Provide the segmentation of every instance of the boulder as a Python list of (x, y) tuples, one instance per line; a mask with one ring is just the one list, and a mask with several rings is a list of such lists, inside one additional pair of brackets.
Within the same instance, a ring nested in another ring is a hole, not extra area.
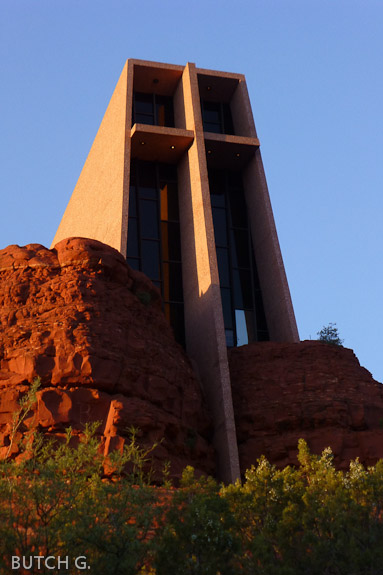
[[(144, 448), (161, 441), (152, 454), (157, 469), (167, 461), (171, 462), (171, 474), (177, 478), (185, 465), (193, 465), (199, 473), (215, 474), (214, 452), (210, 444), (211, 421), (200, 386), (182, 347), (175, 342), (172, 331), (162, 310), (160, 293), (145, 275), (131, 269), (118, 251), (95, 240), (72, 238), (61, 241), (51, 250), (37, 244), (31, 244), (24, 247), (13, 245), (0, 251), (0, 447), (4, 454), (9, 446), (13, 412), (18, 408), (18, 402), (37, 375), (42, 379), (35, 410), (21, 427), (19, 432), (25, 432), (30, 426), (57, 438), (64, 436), (66, 426), (71, 426), (76, 434), (80, 434), (87, 422), (100, 421), (99, 435), (106, 453), (116, 447), (121, 448), (129, 437), (129, 427), (138, 428), (140, 442)], [(18, 449), (15, 441), (12, 449), (17, 458)]]
[(229, 359), (240, 462), (242, 473), (263, 454), (278, 467), (297, 463), (297, 445), (299, 438), (304, 438), (313, 452), (319, 454), (328, 446), (333, 450), (335, 466), (341, 469), (348, 468), (350, 460), (358, 458), (366, 465), (372, 465), (383, 456), (383, 385), (374, 380), (369, 372), (360, 365), (352, 350), (318, 341), (306, 341), (297, 343), (260, 342), (229, 350)]

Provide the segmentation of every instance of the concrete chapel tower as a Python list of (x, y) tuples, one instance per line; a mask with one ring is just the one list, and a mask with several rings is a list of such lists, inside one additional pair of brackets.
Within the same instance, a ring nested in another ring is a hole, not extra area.
[(125, 65), (52, 245), (67, 237), (80, 236), (99, 240), (119, 250), (131, 266), (144, 272), (161, 291), (166, 315), (179, 342), (184, 345), (200, 379), (213, 415), (220, 477), (226, 481), (234, 481), (239, 475), (238, 453), (227, 354), (227, 347), (265, 340), (295, 342), (299, 337), (273, 216), (245, 79), (244, 75), (200, 69), (191, 63), (181, 66), (129, 59)]

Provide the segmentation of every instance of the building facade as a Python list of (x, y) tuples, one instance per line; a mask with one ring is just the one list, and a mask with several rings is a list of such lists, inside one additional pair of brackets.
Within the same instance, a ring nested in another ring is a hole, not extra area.
[(231, 481), (239, 477), (239, 464), (227, 353), (227, 347), (265, 340), (293, 342), (299, 338), (273, 216), (245, 79), (243, 75), (200, 69), (191, 63), (181, 66), (134, 60), (127, 60), (89, 154), (53, 242), (72, 236), (88, 237), (108, 244), (120, 251), (132, 267), (145, 273), (161, 291), (166, 315), (179, 342), (184, 345), (202, 384), (213, 415), (219, 474), (224, 481)]

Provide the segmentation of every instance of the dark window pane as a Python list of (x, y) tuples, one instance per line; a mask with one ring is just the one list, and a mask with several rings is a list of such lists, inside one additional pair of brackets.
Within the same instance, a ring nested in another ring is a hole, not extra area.
[(224, 191), (223, 189), (221, 193), (212, 193), (210, 197), (211, 199), (211, 205), (213, 208), (216, 207), (225, 207), (225, 198)]
[(253, 249), (252, 252), (251, 257), (252, 261), (253, 275), (254, 289), (257, 290), (261, 290), (260, 285), (258, 273), (256, 264)]
[(209, 173), (209, 185), (211, 197), (211, 203), (212, 207), (225, 207), (225, 190), (226, 186), (225, 179), (225, 173), (220, 170), (211, 170)]
[(254, 305), (253, 299), (251, 279), (251, 275), (250, 270), (240, 269), (238, 271), (242, 288), (243, 304), (244, 309), (253, 309)]
[(130, 186), (135, 186), (136, 184), (136, 162), (134, 159), (131, 161), (130, 172)]
[(162, 259), (165, 260), (177, 261), (181, 261), (180, 227), (178, 223), (170, 222), (161, 222), (162, 240)]
[(134, 258), (127, 258), (127, 262), (130, 267), (136, 270), (138, 270), (140, 269), (139, 264), (139, 260)]
[(219, 274), (220, 283), (221, 287), (230, 287), (230, 273), (229, 269), (228, 250), (227, 248), (217, 248), (217, 258)]
[(182, 270), (181, 264), (177, 263), (163, 263), (163, 297), (165, 301), (183, 302), (183, 297)]
[(129, 217), (128, 226), (128, 232), (127, 255), (129, 257), (139, 257), (138, 239), (137, 220)]
[(243, 187), (241, 173), (237, 171), (233, 171), (232, 170), (228, 171), (228, 176), (229, 188), (231, 189), (242, 190)]
[(151, 94), (135, 93), (134, 100), (134, 122), (139, 123), (173, 127), (174, 125), (173, 101), (171, 97), (160, 96)]
[(250, 256), (249, 252), (248, 231), (244, 230), (232, 229), (230, 233), (231, 237), (231, 251), (232, 263), (233, 267), (243, 267), (250, 268)]
[(221, 288), (221, 295), (223, 311), (225, 329), (226, 328), (232, 329), (233, 327), (232, 306), (230, 289), (225, 288)]
[(226, 215), (226, 211), (223, 209), (214, 208), (213, 211), (213, 221), (215, 237), (215, 241), (217, 246), (227, 246), (227, 238)]
[(177, 182), (177, 169), (175, 165), (163, 163), (159, 163), (159, 176), (160, 180), (164, 183), (175, 182)]
[(161, 219), (166, 220), (179, 221), (178, 191), (176, 183), (169, 183), (161, 186)]
[(234, 269), (236, 270), (233, 270), (233, 277), (234, 299), (234, 303), (235, 307), (239, 309), (244, 309), (242, 293), (242, 288), (240, 280), (239, 273), (238, 269)]
[(209, 184), (211, 193), (222, 193), (222, 190), (225, 190), (226, 184), (225, 170), (209, 170)]
[(221, 108), (219, 103), (203, 101), (203, 116), (204, 122), (209, 123), (221, 125)]
[(159, 247), (159, 243), (154, 241), (143, 240), (141, 244), (142, 266), (142, 272), (146, 274), (151, 280), (160, 280), (160, 266)]
[(230, 106), (228, 103), (214, 102), (202, 101), (202, 110), (204, 129), (206, 131), (218, 133), (234, 134), (233, 124)]
[(226, 345), (228, 347), (234, 347), (234, 334), (233, 330), (229, 329), (225, 329)]
[(156, 121), (157, 125), (161, 126), (165, 126), (174, 127), (174, 122), (173, 101), (171, 97), (159, 96), (155, 96), (156, 102)]
[(135, 217), (137, 216), (136, 205), (136, 192), (135, 187), (131, 185), (130, 187), (129, 196), (129, 217)]
[(157, 190), (156, 175), (155, 164), (148, 162), (138, 162), (138, 176), (139, 194), (141, 198), (148, 198), (157, 199)]
[(219, 124), (212, 123), (208, 122), (204, 122), (204, 131), (212, 133), (216, 133), (221, 134), (222, 132), (221, 125)]
[(153, 125), (155, 124), (154, 119), (154, 115), (148, 115), (140, 114), (136, 113), (135, 118), (135, 122), (136, 124)]
[(141, 234), (142, 238), (159, 239), (158, 220), (157, 204), (155, 201), (147, 200), (140, 200), (140, 212)]
[(152, 94), (135, 93), (135, 102), (134, 100), (135, 107), (135, 111), (136, 115), (139, 114), (145, 114), (147, 115), (154, 114), (153, 103), (153, 98)]
[(173, 329), (174, 335), (177, 342), (184, 346), (185, 346), (185, 335), (184, 312), (184, 308), (183, 304), (165, 304), (165, 314), (169, 322)]
[(224, 130), (223, 130), (225, 134), (234, 134), (234, 131), (232, 117), (231, 113), (230, 106), (227, 102), (222, 104), (224, 123)]
[(231, 222), (232, 227), (240, 227), (247, 228), (247, 212), (245, 200), (243, 191), (238, 189), (234, 190), (230, 190), (229, 196), (230, 200)]
[(241, 309), (253, 309), (253, 304), (251, 278), (250, 270), (242, 269), (233, 269), (234, 293), (234, 303), (236, 308)]

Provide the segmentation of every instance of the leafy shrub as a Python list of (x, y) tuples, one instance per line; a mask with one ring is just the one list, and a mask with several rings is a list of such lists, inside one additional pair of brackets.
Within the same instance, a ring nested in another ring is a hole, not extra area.
[[(278, 469), (263, 457), (246, 472), (245, 481), (223, 487), (211, 478), (197, 478), (192, 467), (185, 468), (179, 489), (172, 488), (166, 473), (164, 487), (154, 488), (144, 470), (149, 450), (140, 450), (134, 432), (124, 452), (115, 452), (112, 459), (103, 457), (95, 425), (86, 427), (80, 443), (76, 448), (71, 447), (72, 432), (69, 428), (65, 443), (55, 444), (40, 437), (25, 445), (28, 455), (18, 465), (7, 456), (0, 463), (0, 573), (11, 573), (11, 556), (86, 556), (90, 575), (267, 575), (377, 575), (382, 573), (383, 555), (383, 461), (367, 469), (357, 460), (351, 463), (348, 473), (335, 470), (331, 449), (325, 449), (321, 455), (313, 455), (304, 441), (299, 441), (299, 466)], [(21, 419), (33, 400), (33, 388), (30, 397), (24, 398), (19, 415)], [(84, 571), (71, 566), (70, 575), (78, 575)], [(111, 477), (105, 477), (105, 467), (115, 470)], [(62, 569), (51, 569), (49, 573), (67, 575)], [(42, 571), (34, 568), (20, 573), (36, 574)], [(123, 473), (128, 461), (131, 465), (131, 474)]]

